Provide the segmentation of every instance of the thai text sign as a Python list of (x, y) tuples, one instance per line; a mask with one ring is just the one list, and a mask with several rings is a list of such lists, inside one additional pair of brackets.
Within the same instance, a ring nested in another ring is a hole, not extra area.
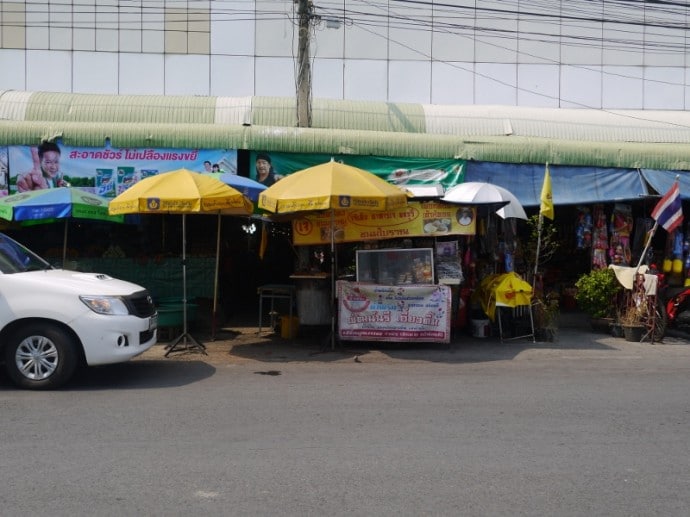
[[(161, 173), (183, 168), (202, 173), (226, 172), (237, 173), (237, 149), (188, 149), (89, 147), (73, 147), (44, 141), (40, 146), (16, 146), (0, 147), (0, 195), (64, 186), (77, 187), (108, 198), (114, 198), (139, 180)], [(6, 179), (2, 174), (5, 167), (9, 174)]]
[(416, 285), (390, 286), (339, 281), (338, 286), (338, 303), (339, 319), (338, 324), (339, 338), (343, 340), (383, 341), (450, 342), (451, 300), (451, 288), (444, 285)]
[(476, 231), (476, 211), (474, 207), (461, 206), (437, 202), (410, 202), (406, 207), (395, 210), (385, 211), (350, 210), (336, 210), (333, 217), (330, 211), (315, 212), (301, 216), (293, 221), (293, 244), (298, 245), (309, 245), (330, 243), (332, 230), (334, 233), (334, 240), (338, 242), (349, 242), (426, 236), (465, 235), (474, 235)]

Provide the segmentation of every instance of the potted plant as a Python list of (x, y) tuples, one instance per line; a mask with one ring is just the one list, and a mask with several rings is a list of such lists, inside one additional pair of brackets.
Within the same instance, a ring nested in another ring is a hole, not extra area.
[(593, 329), (609, 332), (609, 326), (615, 321), (617, 300), (623, 288), (617, 279), (613, 270), (605, 268), (603, 269), (594, 269), (578, 278), (575, 284), (577, 290), (575, 296), (578, 307), (590, 317), (590, 321)]
[(618, 321), (621, 327), (624, 337), (627, 341), (638, 342), (642, 341), (645, 333), (644, 316), (643, 312), (639, 306), (631, 305), (624, 308), (624, 309), (618, 316)]
[(532, 303), (534, 323), (535, 337), (541, 341), (557, 341), (558, 319), (560, 314), (559, 305), (559, 299), (558, 294), (554, 292), (549, 292), (542, 298), (534, 298)]

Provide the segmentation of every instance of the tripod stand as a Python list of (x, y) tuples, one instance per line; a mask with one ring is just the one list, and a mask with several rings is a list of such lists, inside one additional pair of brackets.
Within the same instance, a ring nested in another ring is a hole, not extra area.
[(195, 339), (188, 331), (187, 310), (187, 295), (186, 272), (186, 215), (182, 213), (182, 257), (183, 301), (183, 331), (181, 335), (176, 338), (173, 342), (166, 346), (166, 350), (165, 357), (174, 352), (188, 351), (196, 349), (206, 355), (206, 347)]

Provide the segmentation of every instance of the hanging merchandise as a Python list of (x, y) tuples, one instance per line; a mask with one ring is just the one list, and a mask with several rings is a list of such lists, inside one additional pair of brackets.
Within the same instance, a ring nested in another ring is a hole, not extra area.
[(602, 269), (607, 267), (606, 253), (608, 248), (608, 237), (606, 217), (603, 204), (596, 204), (593, 209), (593, 225), (592, 244), (593, 248), (592, 253), (592, 269)]
[(576, 230), (576, 245), (578, 249), (584, 249), (592, 247), (592, 215), (589, 208), (581, 206), (577, 208), (578, 212)]
[(506, 252), (513, 254), (516, 252), (518, 243), (517, 236), (517, 218), (509, 218), (504, 220), (503, 221), (503, 226), (506, 245)]
[(670, 274), (672, 270), (672, 253), (674, 240), (673, 233), (667, 233), (664, 251), (664, 257), (662, 265), (662, 269), (663, 273)]
[(478, 240), (477, 245), (478, 243), (478, 254), (483, 255), (488, 252), (488, 248), (486, 240), (487, 232), (487, 223), (484, 217), (479, 220)]
[(474, 288), (477, 282), (476, 273), (476, 252), (475, 247), (476, 241), (473, 236), (467, 236), (466, 245), (462, 260), (465, 269), (463, 270), (467, 272), (466, 279), (466, 287), (472, 289)]
[(502, 259), (500, 252), (497, 222), (497, 218), (489, 215), (486, 219), (486, 233), (485, 237), (486, 247), (486, 253), (491, 254), (494, 265)]
[(684, 266), (683, 256), (684, 240), (684, 236), (681, 229), (677, 229), (667, 234), (666, 245), (662, 270), (666, 275), (668, 284), (676, 286), (683, 284)]
[(511, 251), (506, 247), (506, 248), (504, 252), (504, 267), (506, 272), (513, 272), (514, 270), (514, 265), (513, 252)]
[(684, 282), (684, 286), (690, 286), (690, 225), (687, 226), (685, 233), (685, 237), (683, 243), (683, 253), (685, 254), (684, 271), (684, 275), (685, 279)]
[(612, 264), (624, 266), (629, 266), (631, 262), (631, 256), (630, 237), (632, 233), (633, 223), (632, 210), (630, 205), (615, 203), (613, 211), (611, 215), (611, 234), (610, 239), (609, 254)]
[(677, 276), (681, 275), (683, 272), (683, 245), (684, 237), (682, 232), (679, 228), (673, 231), (673, 248), (672, 273)]

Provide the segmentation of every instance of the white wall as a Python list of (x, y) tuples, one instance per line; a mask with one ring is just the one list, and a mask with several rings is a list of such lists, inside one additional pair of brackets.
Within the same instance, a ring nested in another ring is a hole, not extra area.
[[(681, 28), (690, 20), (690, 7), (681, 4), (664, 10), (652, 3), (593, 2), (582, 0), (527, 1), (521, 0), (448, 0), (439, 4), (365, 3), (342, 0), (321, 4), (315, 0), (315, 14), (339, 17), (343, 23), (333, 30), (322, 21), (311, 30), (313, 97), (441, 104), (489, 104), (554, 107), (656, 109), (686, 110), (690, 102), (690, 68), (685, 59), (690, 44)], [(297, 31), (295, 2), (282, 0), (191, 2), (209, 13), (187, 34), (176, 32), (174, 40), (168, 38), (164, 2), (128, 2), (138, 8), (126, 10), (101, 5), (95, 0), (85, 0), (71, 4), (51, 4), (50, 12), (33, 2), (26, 2), (25, 28), (16, 27), (16, 17), (8, 8), (23, 2), (0, 2), (0, 89), (133, 94), (179, 94), (229, 96), (294, 96)], [(188, 45), (188, 53), (166, 52), (174, 45)], [(207, 47), (211, 54), (193, 50)]]

